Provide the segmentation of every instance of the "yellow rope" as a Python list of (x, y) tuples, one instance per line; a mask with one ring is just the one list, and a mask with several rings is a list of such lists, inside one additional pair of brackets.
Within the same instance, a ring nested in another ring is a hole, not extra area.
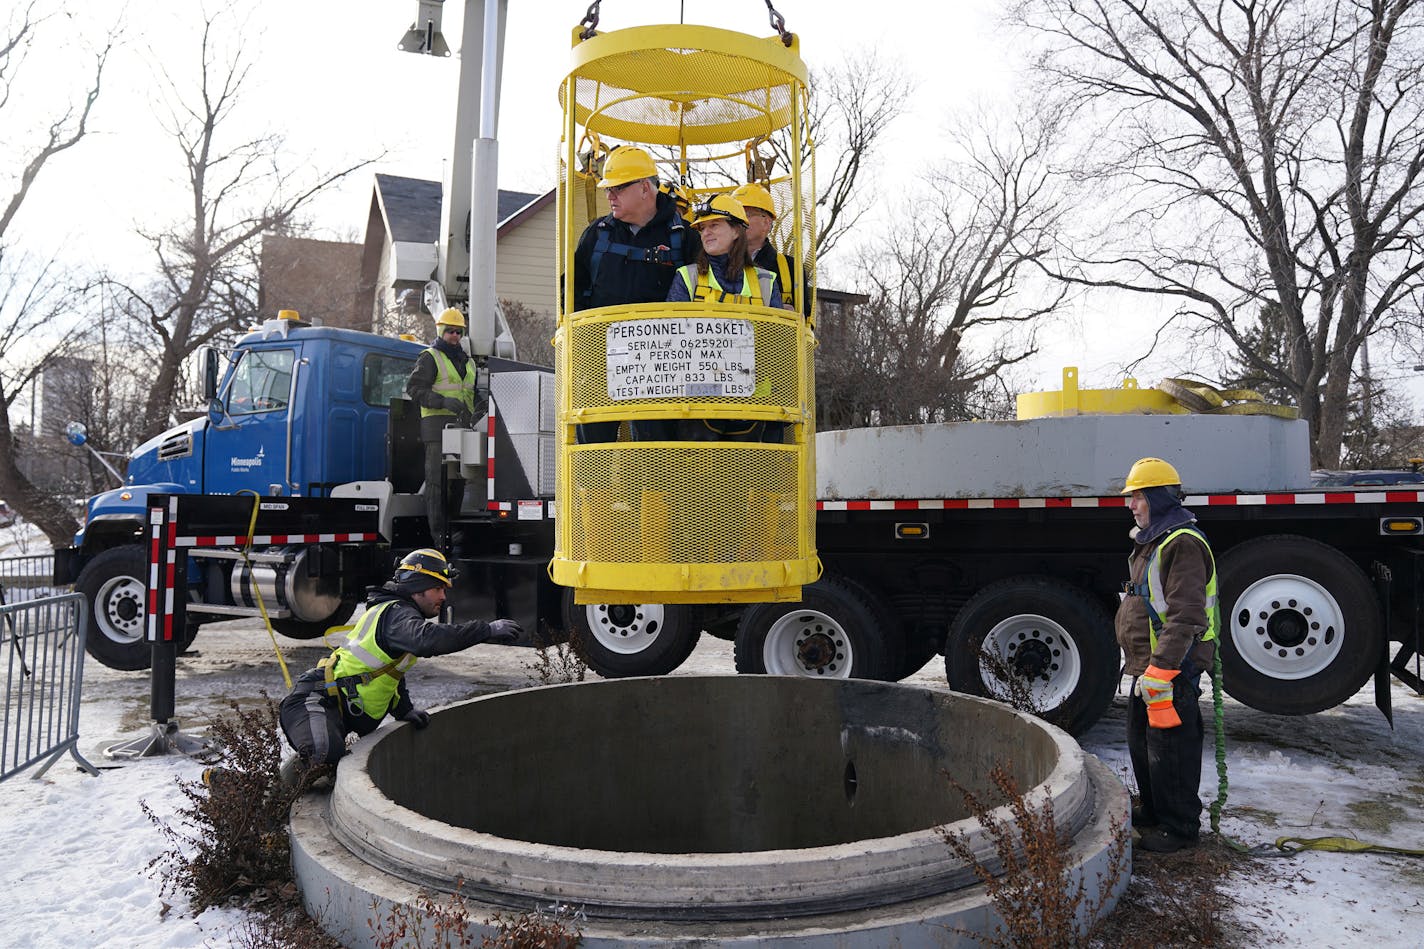
[(277, 657), (286, 688), (291, 690), (293, 683), (281, 649), (275, 638), (275, 634), (260, 591), (260, 585), (252, 574), (253, 566), (248, 555), (252, 545), (260, 503), (260, 496), (255, 490), (243, 489), (236, 494), (252, 494), (254, 501), (244, 544), (240, 552), (252, 580), (251, 587), (256, 597), (260, 613)]

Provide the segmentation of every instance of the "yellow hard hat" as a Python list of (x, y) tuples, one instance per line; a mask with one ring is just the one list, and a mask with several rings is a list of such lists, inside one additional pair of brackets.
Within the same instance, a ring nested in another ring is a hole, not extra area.
[(668, 195), (674, 202), (680, 214), (685, 215), (691, 204), (689, 193), (685, 187), (673, 181), (665, 181), (659, 187), (659, 191)]
[(597, 183), (599, 188), (615, 187), (639, 180), (657, 177), (657, 170), (649, 154), (642, 149), (634, 146), (620, 146), (612, 151), (605, 160), (602, 179)]
[(1121, 494), (1126, 495), (1149, 487), (1180, 485), (1182, 480), (1174, 466), (1159, 458), (1149, 457), (1140, 459), (1134, 463), (1126, 479), (1124, 489)]
[(730, 220), (745, 226), (747, 222), (746, 212), (742, 203), (730, 195), (717, 194), (698, 203), (692, 207), (692, 225), (697, 228), (713, 220)]
[(774, 201), (769, 191), (760, 184), (754, 182), (742, 185), (731, 193), (732, 197), (738, 200), (747, 208), (758, 208), (775, 218), (777, 215)]
[(461, 311), (457, 308), (451, 307), (443, 311), (436, 321), (437, 328), (441, 326), (451, 326), (466, 330), (466, 321)]

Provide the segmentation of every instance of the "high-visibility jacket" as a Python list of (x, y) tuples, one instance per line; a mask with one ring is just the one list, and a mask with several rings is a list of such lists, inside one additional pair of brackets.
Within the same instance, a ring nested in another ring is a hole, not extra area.
[(1188, 526), (1170, 532), (1149, 554), (1146, 569), (1145, 590), (1137, 591), (1147, 599), (1150, 628), (1150, 642), (1153, 652), (1157, 647), (1157, 632), (1166, 626), (1168, 619), (1168, 606), (1164, 591), (1160, 558), (1161, 551), (1176, 538), (1185, 534), (1191, 534), (1206, 548), (1211, 567), (1205, 590), (1205, 608), (1208, 624), (1206, 632), (1199, 638), (1201, 642), (1214, 641), (1217, 637), (1219, 619), (1217, 577), (1213, 556), (1205, 536), (1196, 528)]
[(394, 601), (387, 601), (365, 612), (350, 634), (345, 644), (335, 652), (328, 681), (345, 700), (348, 710), (356, 714), (363, 714), (378, 721), (385, 716), (396, 696), (400, 680), (418, 659), (415, 655), (406, 652), (392, 658), (377, 644), (376, 636), (380, 621)]
[[(431, 387), (432, 391), (445, 397), (458, 399), (463, 403), (467, 414), (473, 417), (476, 372), (473, 360), (467, 360), (463, 374), (457, 372), (451, 359), (437, 348), (431, 347), (425, 351), (432, 355), (436, 369), (436, 379)], [(421, 404), (421, 418), (437, 416), (452, 416), (456, 413), (444, 408), (430, 408)]]
[(754, 267), (744, 267), (742, 286), (734, 292), (722, 288), (711, 268), (700, 269), (694, 264), (680, 268), (678, 273), (688, 290), (690, 300), (697, 302), (706, 300), (717, 303), (763, 305), (763, 301), (773, 300), (774, 275), (768, 271)]

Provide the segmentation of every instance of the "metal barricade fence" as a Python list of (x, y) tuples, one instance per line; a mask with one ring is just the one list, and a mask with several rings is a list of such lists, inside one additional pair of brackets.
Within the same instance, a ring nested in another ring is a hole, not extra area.
[(90, 775), (99, 773), (77, 750), (87, 605), (82, 594), (63, 594), (0, 607), (0, 668), (4, 668), (3, 716), (0, 720), (0, 782), (42, 760), (45, 764), (31, 777), (40, 778), (66, 750)]
[(59, 594), (67, 591), (54, 585), (54, 557), (52, 553), (0, 558), (0, 606), (22, 602)]

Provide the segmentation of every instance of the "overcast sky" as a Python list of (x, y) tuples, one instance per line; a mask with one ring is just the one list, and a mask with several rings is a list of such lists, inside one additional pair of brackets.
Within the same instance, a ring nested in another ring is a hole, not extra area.
[[(388, 153), (373, 171), (439, 180), (450, 151), (458, 62), (397, 51), (396, 43), (417, 15), (417, 0), (236, 0), (221, 18), (223, 47), (242, 43), (253, 67), (233, 132), (277, 131), (285, 138), (288, 166), (333, 167), (352, 159)], [(113, 59), (88, 139), (47, 166), (12, 234), (34, 248), (58, 248), (68, 260), (130, 272), (146, 266), (145, 246), (133, 236), (137, 225), (158, 228), (182, 214), (187, 189), (178, 151), (159, 123), (164, 110), (155, 90), (160, 69), (180, 79), (196, 73), (200, 3), (74, 0), (59, 43), (51, 30), (35, 70), (50, 69), (52, 94), (84, 76), (83, 46), (122, 18), (125, 42)], [(918, 88), (886, 144), (879, 165), (865, 180), (891, 209), (919, 172), (953, 146), (947, 129), (955, 115), (981, 102), (1012, 102), (1023, 43), (997, 21), (1003, 2), (964, 0), (950, 4), (869, 4), (855, 0), (775, 0), (788, 28), (800, 36), (802, 58), (813, 68), (831, 67), (870, 49), (906, 70)], [(501, 188), (538, 192), (552, 186), (560, 129), (557, 89), (568, 68), (572, 31), (588, 7), (586, 0), (511, 0), (499, 131)], [(1163, 312), (1149, 299), (1115, 301), (1097, 298), (1059, 319), (1040, 336), (1045, 350), (1027, 371), (1031, 389), (1058, 389), (1062, 366), (1078, 364), (1085, 387), (1117, 386), (1122, 362), (1141, 351)], [(684, 19), (764, 36), (771, 34), (765, 3), (754, 0), (609, 0), (602, 4), (600, 30)], [(362, 171), (309, 208), (320, 236), (359, 240), (365, 224), (373, 176)], [(1183, 369), (1181, 361), (1164, 355), (1137, 372), (1145, 385)], [(443, 26), (453, 49), (460, 49), (461, 0), (449, 0)], [(43, 110), (47, 100), (31, 95), (29, 107)], [(847, 240), (836, 255), (853, 253)]]

